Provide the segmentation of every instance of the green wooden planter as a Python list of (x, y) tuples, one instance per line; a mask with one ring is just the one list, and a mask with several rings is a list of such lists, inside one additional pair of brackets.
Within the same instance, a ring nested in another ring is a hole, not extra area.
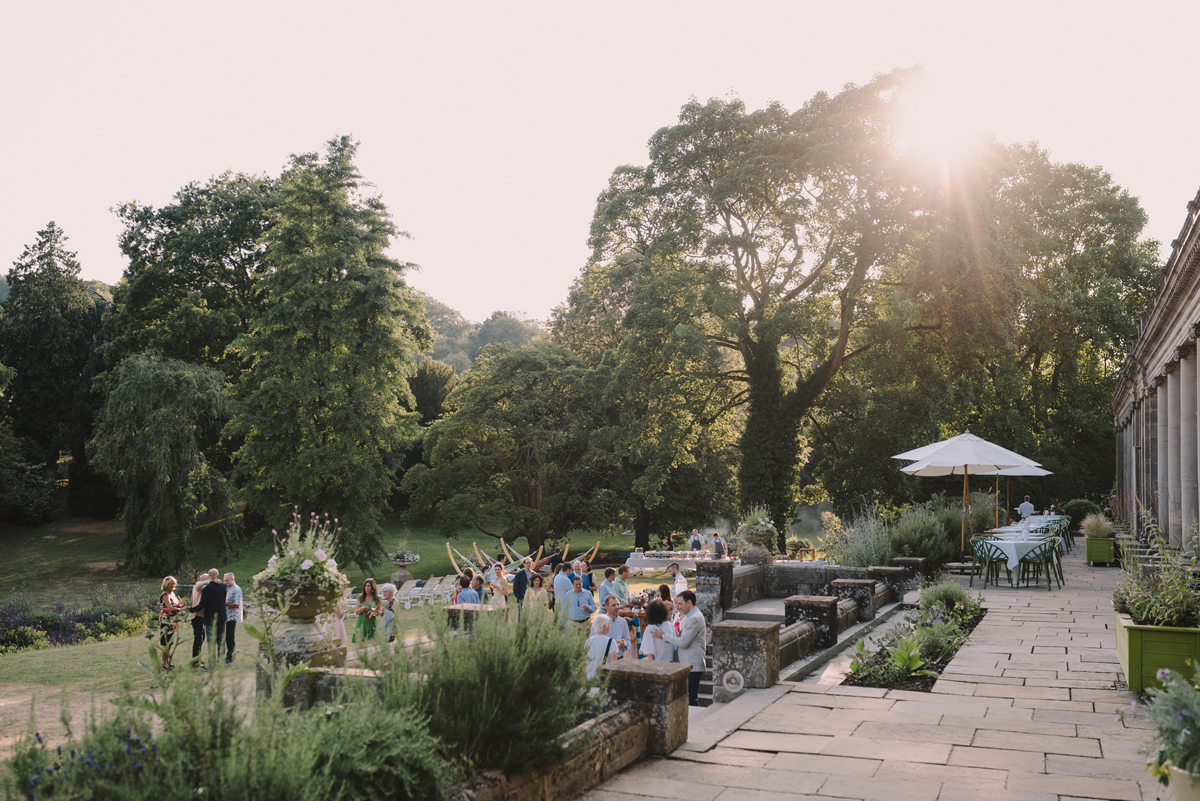
[(1135, 625), (1129, 616), (1117, 613), (1116, 617), (1117, 649), (1118, 657), (1126, 676), (1129, 690), (1141, 692), (1151, 687), (1162, 687), (1155, 674), (1161, 669), (1170, 668), (1190, 675), (1192, 668), (1188, 662), (1200, 665), (1200, 628), (1184, 628)]
[(1085, 538), (1085, 558), (1089, 563), (1094, 564), (1099, 562), (1106, 563), (1110, 563), (1115, 562), (1114, 548), (1115, 542), (1115, 538)]

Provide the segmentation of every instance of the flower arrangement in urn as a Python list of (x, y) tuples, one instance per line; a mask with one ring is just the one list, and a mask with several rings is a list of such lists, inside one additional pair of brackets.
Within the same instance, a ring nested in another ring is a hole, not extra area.
[(765, 505), (754, 504), (746, 512), (736, 531), (736, 539), (743, 544), (741, 555), (743, 562), (770, 564), (773, 560), (772, 554), (777, 544), (778, 532), (770, 518), (770, 511)]
[(254, 576), (255, 588), (273, 605), (291, 617), (305, 619), (330, 609), (348, 586), (348, 579), (338, 568), (334, 555), (337, 537), (341, 530), (336, 519), (330, 520), (328, 514), (323, 517), (311, 512), (306, 529), (296, 506), (292, 518), (283, 537), (276, 531), (272, 532), (275, 538), (275, 554), (268, 561), (267, 568)]

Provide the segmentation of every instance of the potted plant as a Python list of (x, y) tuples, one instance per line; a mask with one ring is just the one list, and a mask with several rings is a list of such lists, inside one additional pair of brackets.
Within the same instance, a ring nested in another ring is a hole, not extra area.
[(1200, 598), (1197, 594), (1200, 563), (1195, 550), (1174, 550), (1168, 544), (1154, 521), (1150, 519), (1145, 526), (1156, 555), (1152, 561), (1127, 560), (1121, 582), (1112, 594), (1116, 616), (1117, 652), (1130, 690), (1139, 691), (1162, 685), (1158, 675), (1164, 669), (1183, 670), (1200, 656)]
[(738, 541), (745, 544), (740, 554), (743, 564), (758, 564), (769, 565), (773, 563), (773, 552), (778, 539), (778, 533), (770, 518), (769, 509), (764, 505), (752, 505), (738, 526), (736, 533)]
[(1148, 763), (1148, 769), (1163, 785), (1172, 787), (1177, 801), (1200, 801), (1200, 736), (1200, 686), (1179, 672), (1163, 669), (1156, 675), (1162, 686), (1148, 690), (1149, 702), (1142, 707), (1143, 715), (1154, 727), (1154, 743), (1158, 751)]
[(269, 559), (267, 568), (254, 576), (254, 586), (264, 599), (289, 617), (299, 621), (310, 622), (319, 614), (331, 609), (349, 584), (346, 576), (340, 571), (334, 558), (336, 539), (341, 530), (336, 519), (331, 521), (326, 513), (323, 519), (315, 513), (311, 513), (306, 530), (302, 525), (297, 506), (283, 538), (275, 530), (275, 555)]
[(1085, 558), (1090, 564), (1101, 563), (1109, 564), (1115, 562), (1114, 541), (1115, 525), (1103, 513), (1092, 513), (1085, 516), (1081, 522), (1079, 531), (1085, 536)]

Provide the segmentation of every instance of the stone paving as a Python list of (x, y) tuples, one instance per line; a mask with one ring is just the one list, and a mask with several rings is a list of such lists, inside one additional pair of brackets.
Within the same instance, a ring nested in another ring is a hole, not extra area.
[(1061, 801), (1089, 799), (1144, 801), (1173, 797), (1146, 773), (1139, 749), (1150, 740), (1146, 723), (1128, 714), (1134, 694), (1125, 691), (1115, 651), (1114, 617), (1109, 597), (1121, 571), (1114, 568), (1088, 568), (1079, 549), (1063, 561), (1067, 582), (1061, 590), (988, 588), (984, 595), (988, 613), (930, 693), (797, 683), (706, 752), (679, 750), (667, 758), (647, 759), (582, 797), (588, 801), (632, 801), (648, 797), (694, 801), (780, 801), (795, 799), (878, 799), (882, 801)]

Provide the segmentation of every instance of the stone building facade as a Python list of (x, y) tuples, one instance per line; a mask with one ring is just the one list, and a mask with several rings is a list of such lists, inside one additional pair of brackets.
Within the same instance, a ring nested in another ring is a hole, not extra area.
[(1135, 526), (1138, 503), (1156, 515), (1161, 527), (1175, 545), (1191, 542), (1196, 521), (1200, 518), (1200, 488), (1197, 483), (1200, 460), (1200, 403), (1200, 372), (1197, 368), (1197, 339), (1200, 332), (1200, 192), (1187, 206), (1187, 217), (1149, 305), (1138, 317), (1138, 329), (1119, 375), (1110, 410), (1115, 419), (1117, 484), (1121, 515)]

